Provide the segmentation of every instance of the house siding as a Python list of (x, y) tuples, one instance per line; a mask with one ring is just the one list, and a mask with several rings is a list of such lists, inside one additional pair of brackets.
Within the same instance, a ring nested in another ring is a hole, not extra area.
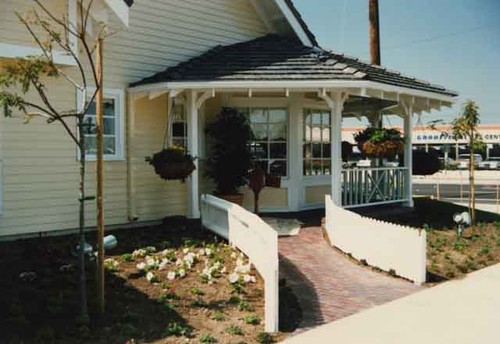
[[(248, 0), (166, 0), (160, 1), (136, 0), (130, 12), (130, 27), (109, 37), (104, 48), (105, 89), (125, 89), (128, 84), (196, 56), (217, 45), (227, 45), (265, 35), (268, 31)], [(35, 119), (25, 126), (19, 118), (6, 119), (2, 116), (0, 120), (0, 159), (3, 165), (3, 211), (0, 215), (0, 236), (17, 235), (76, 228), (78, 224), (78, 173), (77, 152), (74, 144), (58, 124), (47, 125), (44, 121)], [(130, 165), (125, 161), (105, 161), (105, 219), (107, 225), (128, 223), (130, 214), (139, 221), (156, 220), (168, 215), (185, 214), (187, 205), (187, 185), (177, 181), (163, 181), (155, 175), (152, 168), (143, 159), (162, 147), (165, 124), (166, 97), (160, 97), (151, 101), (144, 99), (138, 101), (132, 124), (124, 136), (127, 141)], [(14, 11), (25, 12), (27, 0), (19, 1), (10, 0), (3, 3), (0, 18), (0, 43), (33, 45), (14, 15)], [(71, 109), (76, 107), (76, 92), (63, 80), (56, 80), (47, 85), (52, 99), (59, 109)], [(93, 196), (95, 187), (95, 163), (89, 162), (87, 168), (87, 193)], [(86, 214), (87, 226), (95, 226), (95, 202), (88, 202)], [(49, 3), (62, 12), (67, 13), (66, 0), (56, 0)], [(123, 121), (128, 121), (129, 114), (127, 110)], [(117, 26), (117, 19), (112, 19), (112, 26)]]

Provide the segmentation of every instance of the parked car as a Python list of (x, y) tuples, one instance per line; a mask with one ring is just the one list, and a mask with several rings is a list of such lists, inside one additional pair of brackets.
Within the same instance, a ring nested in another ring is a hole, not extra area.
[[(461, 154), (457, 157), (459, 158), (456, 160), (458, 169), (467, 169), (469, 168), (469, 164), (470, 158), (469, 154)], [(483, 159), (481, 155), (479, 154), (474, 154), (474, 158), (475, 166), (477, 167), (479, 163), (483, 161)]]
[(479, 162), (478, 165), (478, 169), (500, 169), (500, 157), (492, 157), (484, 161)]

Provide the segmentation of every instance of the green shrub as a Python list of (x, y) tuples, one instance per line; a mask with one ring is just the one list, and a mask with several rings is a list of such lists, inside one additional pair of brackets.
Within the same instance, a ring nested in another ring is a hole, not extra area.
[(217, 339), (210, 334), (202, 334), (200, 337), (200, 343), (216, 343), (218, 342)]
[(221, 312), (215, 312), (212, 317), (212, 319), (213, 319), (217, 321), (224, 321), (225, 319), (225, 314)]
[(242, 328), (236, 325), (232, 324), (226, 328), (226, 332), (232, 335), (240, 335), (238, 336), (244, 335), (244, 332)]
[(164, 333), (167, 336), (175, 336), (179, 337), (182, 336), (187, 337), (191, 335), (192, 331), (192, 329), (188, 326), (187, 325), (183, 325), (177, 322), (170, 322)]
[(194, 287), (190, 289), (191, 294), (192, 294), (196, 296), (200, 296), (204, 295), (204, 292), (200, 289), (196, 287)]
[(123, 262), (133, 262), (134, 260), (132, 254), (128, 253), (126, 253), (121, 256), (122, 263)]
[(265, 332), (261, 332), (257, 334), (256, 339), (259, 344), (269, 344), (273, 342), (273, 339), (271, 335)]
[(259, 317), (255, 314), (250, 314), (244, 317), (244, 319), (245, 323), (251, 325), (259, 325), (261, 321)]
[(243, 300), (240, 300), (239, 304), (238, 302), (238, 307), (240, 311), (252, 311), (253, 309), (252, 305), (247, 301)]

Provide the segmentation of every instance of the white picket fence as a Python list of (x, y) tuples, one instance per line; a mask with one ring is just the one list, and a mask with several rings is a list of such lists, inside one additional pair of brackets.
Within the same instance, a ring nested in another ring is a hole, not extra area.
[(200, 205), (203, 226), (228, 240), (247, 256), (263, 278), (265, 283), (265, 332), (278, 332), (279, 303), (279, 273), (277, 232), (264, 222), (261, 218), (237, 205), (210, 195), (202, 195)]
[(351, 208), (369, 205), (403, 202), (408, 200), (407, 190), (405, 190), (406, 181), (408, 177), (408, 169), (403, 167), (384, 167), (382, 168), (351, 168), (342, 170), (342, 205), (346, 208)]
[(328, 194), (325, 198), (326, 212), (326, 218), (325, 227), (331, 244), (346, 253), (350, 253), (357, 260), (365, 259), (368, 265), (379, 268), (387, 272), (394, 270), (397, 275), (408, 279), (419, 285), (426, 281), (426, 231), (367, 218), (335, 205)]

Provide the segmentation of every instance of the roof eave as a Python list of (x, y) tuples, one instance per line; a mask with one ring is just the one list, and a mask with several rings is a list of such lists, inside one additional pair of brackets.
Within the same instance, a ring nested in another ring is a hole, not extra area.
[(373, 81), (361, 80), (306, 80), (246, 81), (222, 81), (173, 81), (133, 86), (127, 89), (131, 93), (151, 92), (161, 90), (191, 90), (196, 89), (233, 90), (264, 89), (268, 90), (275, 89), (302, 89), (300, 90), (309, 89), (315, 90), (322, 89), (355, 89), (364, 90), (371, 89), (394, 94), (424, 98), (452, 104), (455, 103), (458, 94), (448, 91), (444, 93), (420, 90), (407, 87), (392, 85)]

